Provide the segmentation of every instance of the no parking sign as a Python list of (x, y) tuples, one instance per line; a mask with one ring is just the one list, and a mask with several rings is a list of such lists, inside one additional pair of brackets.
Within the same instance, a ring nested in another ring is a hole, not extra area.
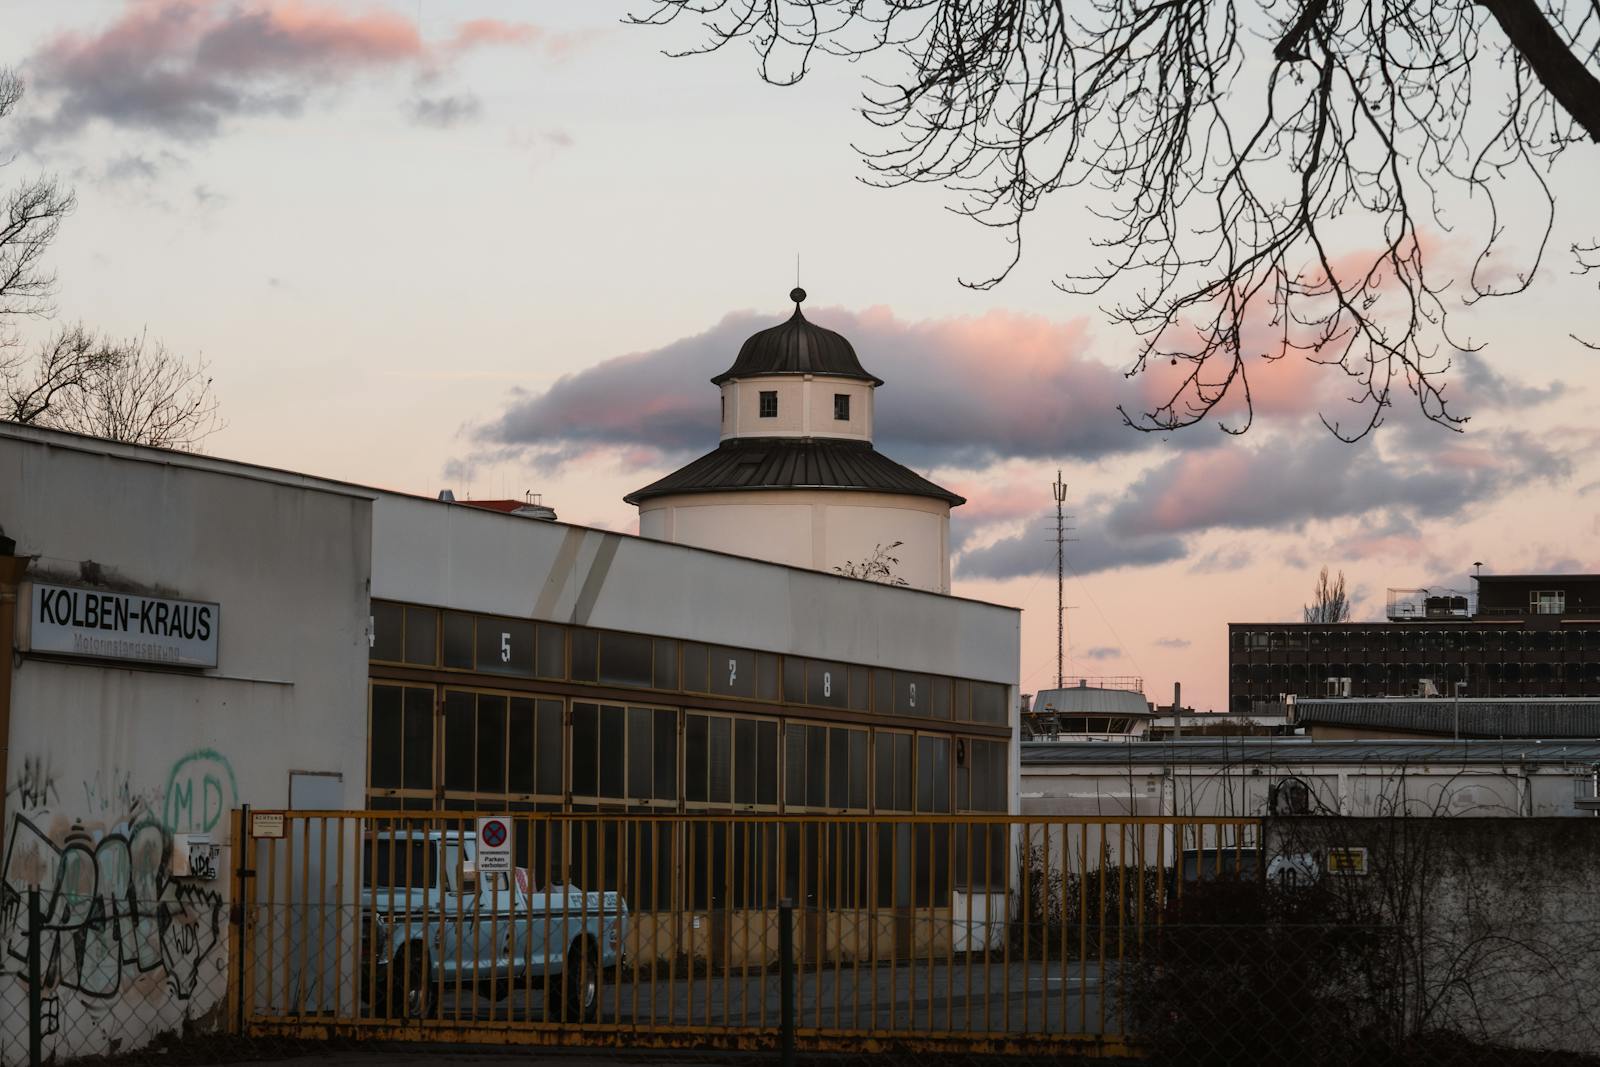
[(476, 870), (481, 873), (498, 873), (511, 872), (513, 865), (512, 856), (511, 823), (509, 818), (504, 816), (489, 816), (477, 818)]

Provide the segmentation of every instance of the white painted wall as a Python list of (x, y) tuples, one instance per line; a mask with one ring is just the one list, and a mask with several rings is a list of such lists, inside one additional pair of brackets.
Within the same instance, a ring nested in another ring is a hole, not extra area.
[[(64, 963), (61, 985), (49, 991), (62, 1022), (45, 1047), (61, 1058), (106, 1051), (114, 1039), (124, 1050), (213, 1010), (225, 992), (231, 871), (236, 867), (227, 814), (237, 805), (286, 806), (290, 769), (344, 772), (344, 804), (359, 809), (365, 775), (365, 699), (371, 495), (303, 477), (0, 424), (0, 523), (32, 562), (30, 576), (79, 585), (86, 560), (101, 566), (109, 586), (220, 603), (219, 666), (215, 671), (189, 672), (23, 656), (15, 665), (6, 778), (5, 890), (19, 893), (37, 882), (49, 890), (61, 879), (101, 902), (101, 919), (80, 907), (73, 936), (59, 934)], [(25, 986), (13, 976), (27, 928), (14, 909), (0, 913), (0, 1062), (9, 1065), (26, 1056)], [(217, 881), (179, 881), (164, 876), (163, 861), (175, 833), (208, 832), (222, 845)], [(129, 914), (130, 888), (142, 910)]]
[(891, 554), (900, 560), (894, 571), (914, 588), (946, 593), (950, 587), (949, 546), (949, 504), (935, 499), (864, 491), (791, 489), (683, 494), (647, 500), (640, 505), (640, 536), (824, 571), (869, 559), (877, 547), (902, 542)]
[[(726, 381), (721, 386), (722, 403), (721, 434), (723, 439), (735, 437), (794, 437), (812, 436), (871, 441), (873, 430), (874, 385), (854, 378), (806, 375), (770, 375)], [(759, 395), (763, 390), (778, 393), (778, 414), (774, 417), (760, 417)], [(834, 417), (834, 397), (837, 393), (850, 396), (850, 419), (841, 421)]]
[(1019, 610), (911, 589), (896, 588), (653, 540), (580, 527), (504, 516), (468, 507), (382, 493), (374, 505), (373, 596), (433, 605), (633, 631), (1005, 683), (1015, 689), (1019, 668)]

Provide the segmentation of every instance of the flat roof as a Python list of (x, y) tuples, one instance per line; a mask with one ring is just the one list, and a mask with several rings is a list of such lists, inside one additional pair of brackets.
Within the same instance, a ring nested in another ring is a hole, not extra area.
[(1324, 740), (1299, 737), (1240, 737), (1131, 742), (1127, 743), (1022, 741), (1021, 758), (1022, 767), (1071, 766), (1128, 767), (1138, 765), (1246, 765), (1273, 766), (1319, 764), (1356, 765), (1373, 763), (1502, 765), (1513, 762), (1547, 765), (1587, 765), (1600, 762), (1600, 740), (1543, 739), (1473, 740)]
[(461, 501), (440, 501), (436, 497), (355, 483), (244, 461), (226, 459), (164, 447), (118, 442), (68, 431), (0, 420), (0, 438), (141, 462), (191, 469), (372, 500), (385, 495), (463, 509), (496, 521), (518, 523), (538, 522), (544, 525), (604, 533), (717, 557), (730, 558), (780, 570), (822, 576), (842, 582), (859, 582), (890, 595), (930, 596), (1021, 613), (1021, 608), (975, 598), (905, 586), (895, 586), (698, 546), (661, 541), (622, 531), (507, 513)]

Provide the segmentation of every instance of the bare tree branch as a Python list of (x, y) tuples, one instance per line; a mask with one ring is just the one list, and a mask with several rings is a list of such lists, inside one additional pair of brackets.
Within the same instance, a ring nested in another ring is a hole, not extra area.
[[(1250, 373), (1291, 356), (1332, 369), (1353, 411), (1323, 415), (1329, 430), (1350, 441), (1371, 432), (1406, 392), (1427, 419), (1454, 430), (1467, 420), (1452, 409), (1446, 381), (1454, 353), (1472, 350), (1447, 329), (1454, 302), (1521, 292), (1537, 271), (1553, 220), (1553, 195), (1544, 175), (1574, 140), (1600, 138), (1600, 8), (1578, 0), (1273, 0), (1243, 11), (1234, 0), (1095, 0), (1070, 7), (1055, 0), (654, 0), (632, 18), (639, 24), (695, 23), (708, 33), (698, 52), (748, 39), (760, 57), (761, 76), (780, 85), (800, 80), (819, 54), (858, 60), (878, 52), (861, 112), (883, 139), (862, 152), (872, 180), (884, 186), (935, 182), (953, 191), (955, 211), (1004, 235), (1010, 251), (996, 271), (965, 283), (985, 289), (1002, 281), (1022, 256), (1024, 222), (1051, 193), (1081, 191), (1085, 237), (1102, 261), (1059, 279), (1064, 291), (1112, 296), (1107, 314), (1138, 338), (1129, 374), (1150, 377), (1149, 406), (1122, 416), (1137, 429), (1166, 431), (1214, 418), (1228, 433), (1249, 428), (1257, 401)], [(1498, 201), (1511, 180), (1526, 181), (1544, 204), (1512, 283), (1495, 282), (1486, 261), (1509, 237)], [(1476, 266), (1462, 282), (1437, 276), (1437, 234), (1458, 232), (1449, 209), (1470, 197), (1488, 209)]]

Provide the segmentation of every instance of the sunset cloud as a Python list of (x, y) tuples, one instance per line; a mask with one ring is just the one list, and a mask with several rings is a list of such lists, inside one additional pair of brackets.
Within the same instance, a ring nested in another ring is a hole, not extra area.
[(69, 137), (95, 122), (161, 134), (178, 140), (201, 141), (217, 136), (229, 120), (248, 115), (295, 115), (313, 97), (364, 71), (395, 70), (434, 74), (462, 52), (491, 45), (530, 45), (544, 39), (538, 27), (489, 19), (468, 20), (440, 42), (425, 41), (414, 20), (386, 10), (292, 2), (227, 3), (222, 0), (133, 0), (118, 18), (98, 31), (62, 33), (44, 44), (26, 63), (25, 71), (44, 105), (22, 127), (24, 141)]
[[(888, 455), (920, 469), (942, 466), (980, 469), (1005, 458), (1093, 460), (1150, 449), (1159, 439), (1126, 429), (1115, 409), (1120, 396), (1132, 395), (1121, 371), (1089, 355), (1090, 343), (1083, 320), (1064, 322), (999, 311), (980, 316), (907, 322), (882, 309), (853, 312), (832, 308), (807, 310), (811, 320), (846, 335), (868, 370), (887, 381), (876, 401), (876, 442)], [(717, 391), (707, 380), (730, 365), (746, 337), (781, 320), (775, 315), (744, 312), (730, 315), (705, 332), (641, 353), (617, 357), (560, 379), (542, 392), (523, 394), (473, 432), (479, 446), (518, 448), (561, 461), (590, 444), (635, 444), (671, 458), (709, 449), (717, 440)]]

